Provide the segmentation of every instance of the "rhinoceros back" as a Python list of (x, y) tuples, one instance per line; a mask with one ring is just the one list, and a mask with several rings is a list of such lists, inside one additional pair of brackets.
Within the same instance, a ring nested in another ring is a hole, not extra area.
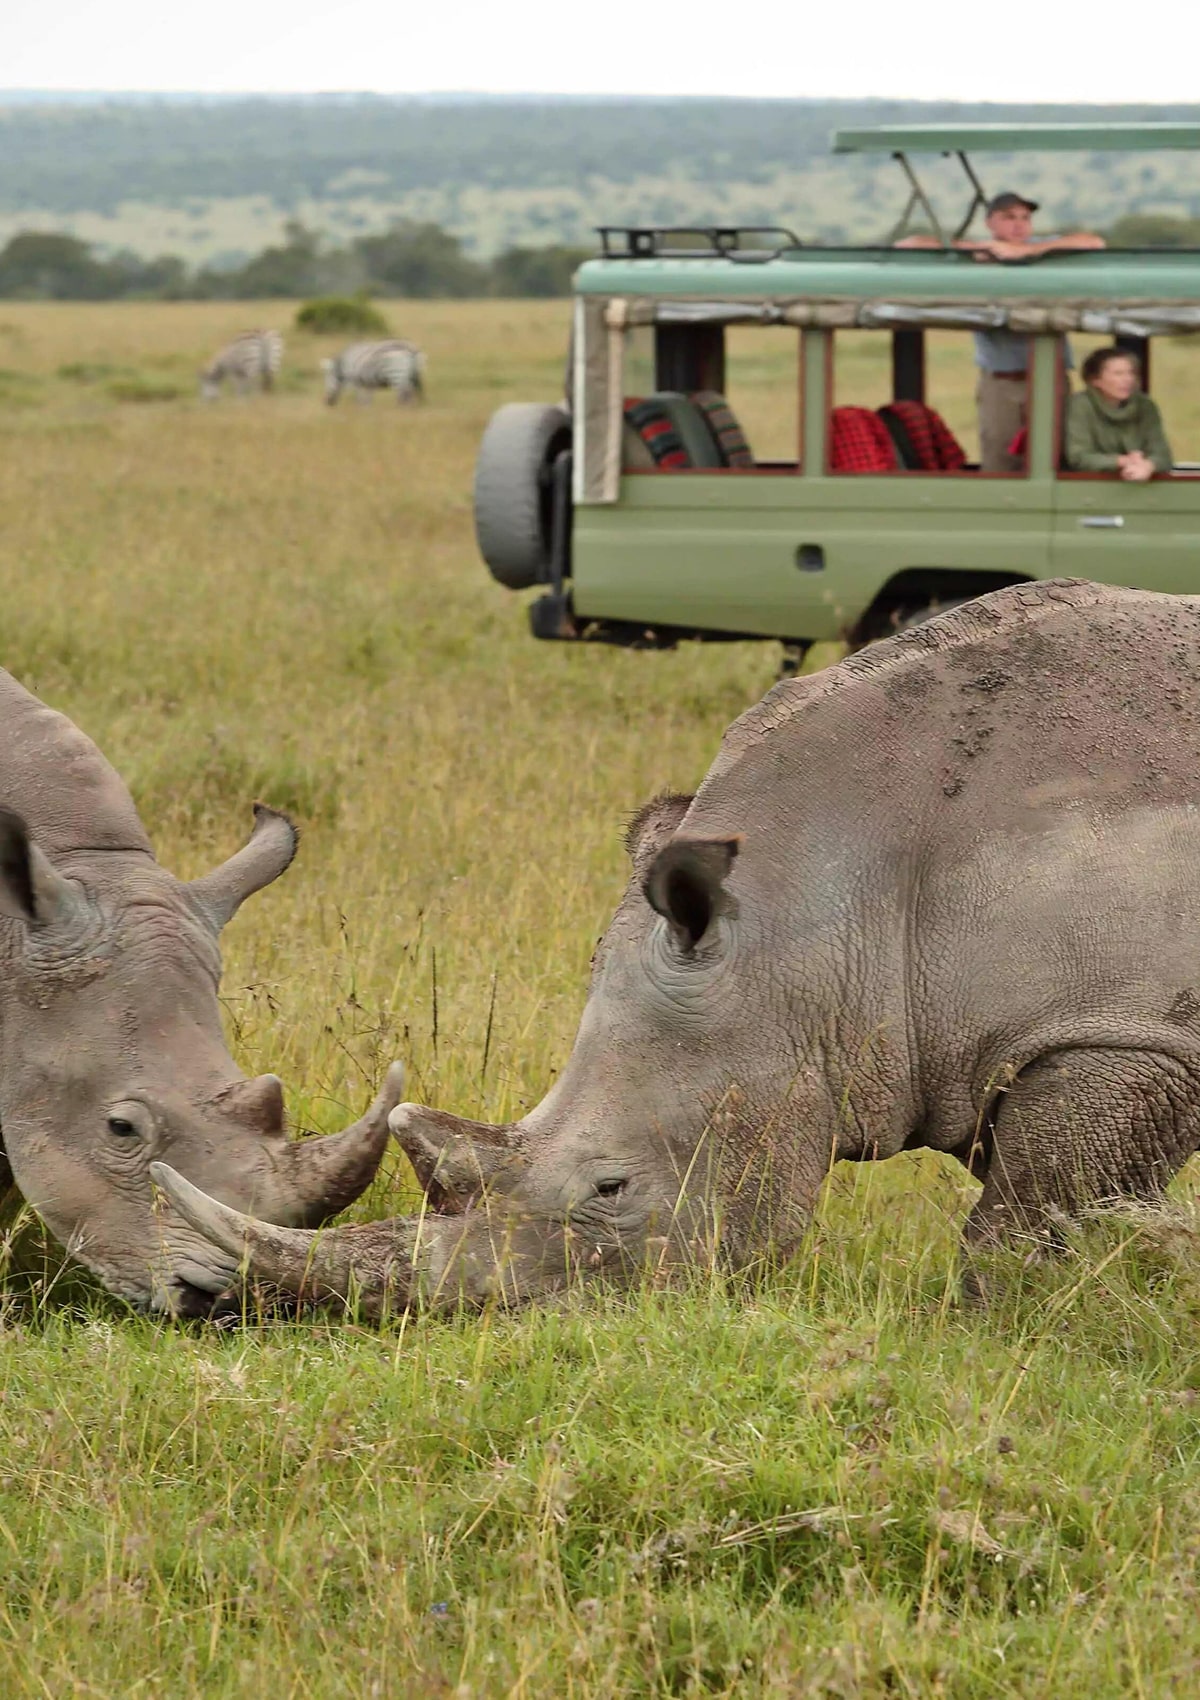
[[(1125, 770), (1129, 801), (1164, 790), (1183, 788), (1200, 803), (1200, 598), (1155, 594), (1078, 580), (1050, 580), (1008, 587), (868, 648), (813, 676), (781, 683), (731, 725), (697, 800), (706, 800), (740, 769), (784, 766), (826, 783), (836, 777), (838, 792), (906, 804), (920, 791), (940, 804), (966, 794), (1000, 814), (1016, 791), (1073, 768), (1083, 791), (1105, 771)], [(824, 771), (836, 755), (837, 772)]]
[(68, 718), (43, 704), (6, 672), (0, 669), (0, 803), (22, 815), (43, 850), (52, 858), (90, 849), (153, 852), (126, 786), (93, 743)]

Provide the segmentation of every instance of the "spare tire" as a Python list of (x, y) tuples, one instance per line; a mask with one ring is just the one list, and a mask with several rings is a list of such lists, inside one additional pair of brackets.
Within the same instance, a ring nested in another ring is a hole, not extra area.
[(509, 403), (499, 409), (490, 420), (479, 447), (474, 484), (474, 516), (478, 547), (493, 576), (507, 587), (518, 591), (549, 579), (553, 525), (553, 468), (556, 455), (572, 446), (571, 418), (562, 406), (528, 403)]

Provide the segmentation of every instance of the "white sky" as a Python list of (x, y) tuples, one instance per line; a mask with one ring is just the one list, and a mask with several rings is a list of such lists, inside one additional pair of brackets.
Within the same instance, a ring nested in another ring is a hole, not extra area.
[(1083, 6), (1066, 0), (820, 0), (566, 0), (301, 0), (0, 0), (3, 46), (0, 89), (245, 91), (294, 92), (326, 90), (713, 94), (779, 96), (884, 96), (970, 100), (1191, 101), (1199, 99), (1200, 4), (1195, 0), (1160, 0), (1139, 6), (1100, 0)]

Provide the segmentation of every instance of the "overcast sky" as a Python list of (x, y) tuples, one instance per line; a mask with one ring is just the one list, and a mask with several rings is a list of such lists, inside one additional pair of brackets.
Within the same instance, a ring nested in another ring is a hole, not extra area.
[(250, 91), (340, 90), (718, 94), (780, 96), (897, 96), (970, 100), (1186, 101), (1199, 99), (1200, 4), (1195, 0), (1157, 0), (1153, 6), (1055, 0), (843, 0), (805, 4), (803, 0), (600, 0), (591, 6), (568, 0), (344, 0), (0, 0), (3, 35), (0, 89)]

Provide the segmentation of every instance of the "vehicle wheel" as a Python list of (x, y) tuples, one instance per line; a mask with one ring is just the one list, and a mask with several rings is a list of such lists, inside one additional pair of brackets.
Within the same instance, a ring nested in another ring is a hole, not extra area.
[(528, 403), (509, 403), (495, 412), (484, 433), (477, 457), (474, 487), (474, 516), (478, 547), (493, 576), (507, 587), (518, 591), (544, 581), (550, 561), (553, 518), (552, 472), (556, 456), (571, 445), (571, 420), (563, 407)]
[(963, 606), (977, 598), (964, 596), (950, 599), (943, 602), (935, 602), (920, 608), (901, 612), (894, 630), (903, 631), (925, 623), (941, 615)]

